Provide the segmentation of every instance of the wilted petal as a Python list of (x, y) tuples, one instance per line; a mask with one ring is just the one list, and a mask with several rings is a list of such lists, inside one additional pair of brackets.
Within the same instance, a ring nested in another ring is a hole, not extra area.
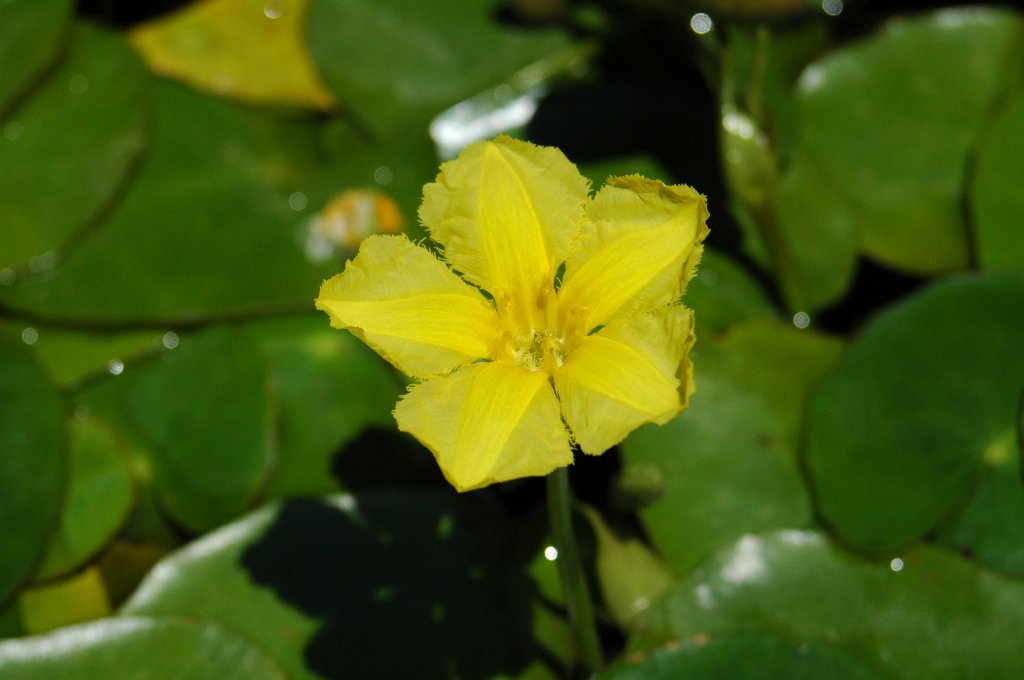
[(427, 250), (413, 244), (404, 236), (372, 236), (364, 240), (356, 258), (348, 263), (343, 273), (323, 282), (315, 307), (328, 313), (333, 327), (349, 329), (402, 371), (417, 378), (451, 372), (455, 368), (489, 356), (500, 332), (497, 316), (491, 304), (475, 289), (465, 283)]
[(621, 314), (628, 316), (680, 298), (699, 261), (708, 215), (704, 197), (687, 186), (670, 186), (638, 176), (611, 178), (588, 206), (588, 220), (569, 256), (559, 297), (563, 306), (572, 310), (586, 333)]
[(693, 341), (691, 311), (682, 305), (670, 305), (609, 326), (585, 338), (569, 353), (565, 364), (555, 374), (555, 386), (562, 405), (562, 413), (581, 449), (586, 453), (599, 454), (618, 443), (635, 428), (647, 422), (664, 424), (681, 410), (692, 389), (688, 361), (683, 361)]
[(497, 362), (470, 365), (449, 376), (435, 378), (412, 387), (395, 408), (395, 416), (400, 429), (413, 435), (431, 450), (448, 481), (460, 492), (515, 478), (544, 475), (572, 462), (567, 432), (561, 420), (558, 403), (545, 374)]
[(435, 182), (425, 186), (419, 217), (434, 239), (444, 246), (446, 259), (469, 280), (487, 290), (499, 299), (508, 294), (515, 296), (521, 305), (532, 304), (541, 286), (550, 286), (554, 273), (566, 256), (571, 242), (582, 224), (590, 184), (558, 149), (539, 146), (505, 137), (492, 141), (478, 142), (466, 148), (457, 159), (443, 164)]

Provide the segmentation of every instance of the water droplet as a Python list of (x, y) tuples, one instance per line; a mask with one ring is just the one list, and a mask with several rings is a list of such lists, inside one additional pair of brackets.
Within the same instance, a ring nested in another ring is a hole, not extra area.
[(810, 318), (808, 314), (801, 311), (794, 314), (792, 321), (795, 326), (800, 329), (804, 329), (808, 327), (810, 323)]
[(4, 137), (10, 141), (17, 141), (21, 136), (23, 132), (23, 127), (21, 123), (17, 121), (9, 121), (4, 127)]
[(394, 175), (392, 170), (390, 167), (381, 165), (374, 172), (374, 179), (377, 184), (381, 186), (388, 186), (393, 180)]
[(69, 80), (69, 88), (72, 93), (78, 95), (83, 94), (89, 90), (89, 80), (85, 75), (79, 74), (74, 74)]
[(179, 337), (174, 331), (169, 331), (163, 335), (162, 339), (162, 343), (165, 348), (173, 350), (178, 347), (179, 343)]
[(702, 284), (708, 287), (714, 287), (718, 281), (718, 274), (712, 269), (700, 269), (699, 279)]
[(821, 5), (824, 12), (830, 16), (837, 16), (843, 12), (844, 4), (842, 0), (823, 0)]
[(55, 251), (49, 251), (32, 258), (29, 262), (29, 268), (31, 272), (36, 273), (44, 272), (54, 268), (57, 264), (58, 259)]
[(899, 572), (903, 570), (904, 564), (903, 560), (897, 557), (893, 559), (890, 563), (890, 567), (893, 572)]
[(107, 364), (107, 368), (108, 372), (112, 375), (118, 375), (122, 374), (125, 367), (123, 362), (120, 360), (115, 358), (110, 360)]
[(267, 0), (263, 8), (263, 12), (266, 18), (273, 20), (279, 18), (284, 14), (285, 6), (282, 0)]
[(78, 405), (74, 410), (74, 416), (77, 420), (82, 421), (87, 420), (90, 416), (90, 411), (88, 407), (83, 405)]
[(37, 342), (39, 335), (36, 329), (31, 327), (27, 327), (21, 332), (21, 337), (23, 342), (28, 345), (33, 345)]
[(494, 88), (493, 93), (495, 100), (499, 103), (504, 103), (510, 100), (514, 95), (514, 90), (509, 84), (501, 84)]
[(9, 285), (13, 284), (16, 280), (16, 275), (15, 271), (11, 268), (7, 267), (7, 268), (0, 269), (0, 285)]
[(549, 561), (553, 561), (557, 559), (558, 555), (558, 551), (556, 547), (552, 546), (547, 546), (544, 550), (544, 557)]
[(709, 15), (700, 11), (691, 17), (690, 24), (692, 30), (699, 35), (703, 35), (709, 33), (713, 28), (713, 22)]
[(299, 191), (295, 191), (290, 194), (288, 200), (289, 207), (294, 211), (301, 211), (306, 208), (308, 204), (308, 200), (305, 194)]

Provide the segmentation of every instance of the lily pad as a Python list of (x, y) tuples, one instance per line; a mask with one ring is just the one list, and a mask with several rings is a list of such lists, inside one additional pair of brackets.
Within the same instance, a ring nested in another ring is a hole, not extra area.
[(186, 671), (190, 677), (226, 680), (286, 680), (287, 676), (263, 653), (239, 636), (209, 622), (194, 622), (182, 620), (119, 617), (62, 629), (42, 636), (0, 642), (0, 680), (51, 680), (55, 678), (74, 678), (78, 680), (106, 680), (110, 678), (137, 678), (141, 680), (177, 680)]
[(701, 328), (723, 329), (735, 323), (760, 318), (778, 318), (778, 312), (758, 282), (742, 266), (720, 251), (706, 246), (696, 276), (689, 284), (683, 301), (694, 310), (696, 322)]
[(139, 49), (153, 70), (162, 75), (179, 79), (200, 90), (253, 103), (302, 106), (329, 111), (336, 103), (334, 98), (321, 84), (307, 53), (303, 31), (307, 0), (213, 0), (188, 6), (133, 28), (130, 34), (132, 43)]
[(0, 603), (6, 601), (14, 589), (27, 578), (41, 556), (50, 538), (54, 522), (63, 504), (65, 457), (64, 414), (62, 400), (22, 342), (0, 333), (0, 489), (4, 490), (0, 500), (0, 556)]
[(975, 245), (978, 260), (983, 268), (1002, 269), (1024, 266), (1024, 170), (1020, 161), (1024, 154), (1024, 92), (1018, 92), (986, 130), (977, 155), (971, 200)]
[(855, 273), (859, 246), (857, 226), (851, 210), (851, 203), (843, 183), (830, 177), (805, 154), (798, 154), (779, 180), (772, 197), (775, 218), (786, 254), (785, 266), (789, 268), (787, 298), (793, 310), (811, 312), (842, 298), (851, 284)]
[(895, 550), (925, 535), (953, 510), (961, 506), (980, 479), (982, 461), (991, 447), (1000, 446), (1016, 431), (1019, 399), (1024, 381), (1024, 363), (1018, 359), (1024, 339), (1019, 310), (1024, 309), (1024, 272), (951, 278), (934, 285), (877, 315), (853, 344), (838, 367), (813, 397), (806, 446), (807, 467), (821, 516), (846, 540), (869, 551)]
[(50, 268), (74, 235), (107, 206), (128, 181), (133, 167), (148, 144), (150, 77), (135, 54), (116, 34), (80, 23), (72, 31), (66, 57), (29, 99), (9, 114), (0, 139), (0, 197), (0, 211), (5, 221), (4, 247), (0, 252), (0, 266), (26, 276)]
[(838, 648), (821, 645), (797, 644), (767, 635), (701, 635), (694, 640), (670, 645), (634, 659), (629, 658), (596, 675), (596, 680), (674, 680), (678, 678), (700, 678), (704, 680), (760, 680), (764, 678), (784, 678), (788, 680), (817, 680), (824, 678), (839, 680), (886, 680), (889, 676), (858, 658)]
[(1015, 641), (1024, 622), (1024, 583), (994, 574), (940, 549), (924, 547), (883, 563), (867, 562), (845, 553), (816, 532), (785, 530), (762, 535), (748, 535), (716, 554), (666, 596), (654, 604), (635, 626), (631, 646), (638, 650), (651, 650), (676, 640), (733, 633), (763, 632), (799, 644), (837, 646), (866, 660), (896, 678), (936, 680), (970, 677), (1009, 678), (1024, 675), (1024, 651)]
[(105, 586), (98, 570), (91, 567), (58, 581), (28, 587), (19, 594), (18, 605), (26, 633), (35, 634), (74, 624), (105, 617), (112, 613)]
[(678, 573), (685, 573), (712, 550), (751, 530), (806, 525), (811, 521), (810, 502), (801, 479), (796, 452), (805, 398), (812, 385), (833, 365), (842, 347), (840, 341), (811, 332), (764, 321), (738, 325), (724, 338), (701, 336), (693, 354), (698, 388), (687, 411), (664, 427), (647, 426), (636, 431), (621, 446), (625, 469), (648, 469), (659, 492), (655, 501), (640, 509), (640, 517), (656, 548)]
[(134, 501), (134, 484), (131, 478), (123, 443), (119, 441), (112, 430), (92, 419), (82, 421), (74, 420), (70, 428), (69, 478), (64, 505), (57, 527), (35, 579), (42, 580), (65, 574), (83, 564), (113, 538), (117, 530), (125, 521)]
[(0, 62), (4, 67), (0, 72), (0, 120), (4, 119), (7, 112), (18, 99), (58, 58), (70, 25), (73, 6), (72, 0), (8, 0), (0, 6)]
[(8, 307), (61, 321), (87, 322), (97, 330), (120, 330), (128, 323), (170, 328), (229, 317), (307, 310), (321, 281), (343, 268), (344, 256), (340, 251), (323, 260), (307, 253), (310, 213), (320, 209), (332, 196), (349, 187), (374, 186), (396, 199), (408, 223), (413, 222), (422, 187), (437, 171), (429, 137), (375, 144), (360, 139), (345, 121), (296, 120), (197, 95), (165, 81), (158, 86), (158, 117), (153, 147), (132, 189), (114, 211), (53, 270), (0, 288), (0, 298)]
[(1024, 576), (1024, 522), (1020, 521), (1024, 514), (1024, 484), (1021, 477), (1021, 452), (1018, 432), (1008, 431), (1002, 439), (991, 444), (985, 453), (981, 480), (968, 505), (941, 530), (939, 536), (941, 542), (991, 568), (1018, 576)]
[(924, 274), (965, 267), (969, 264), (969, 245), (961, 207), (966, 159), (991, 107), (1009, 78), (1019, 77), (1024, 20), (1018, 14), (997, 8), (952, 8), (917, 17), (892, 19), (871, 37), (828, 55), (805, 69), (798, 87), (799, 134), (804, 149), (833, 177), (843, 183), (856, 205), (849, 218), (858, 224), (863, 249), (876, 260), (894, 267)]
[(325, 81), (352, 114), (383, 138), (414, 121), (424, 132), (431, 117), (450, 106), (504, 80), (517, 71), (570, 45), (567, 32), (550, 28), (526, 28), (501, 23), (494, 4), (467, 0), (438, 0), (429, 4), (414, 0), (311, 0), (307, 22), (307, 32), (312, 59)]
[[(187, 546), (158, 564), (122, 610), (125, 614), (182, 615), (215, 621), (245, 635), (279, 660), (294, 680), (328, 677), (514, 677), (530, 668), (542, 672), (547, 656), (531, 629), (536, 587), (526, 574), (527, 562), (509, 551), (508, 523), (479, 495), (458, 496), (449, 492), (384, 491), (289, 501), (264, 508)], [(401, 641), (401, 653), (395, 654), (395, 640)], [(540, 675), (549, 678), (557, 668)]]
[(264, 349), (270, 361), (278, 411), (276, 419), (278, 462), (267, 493), (271, 497), (316, 495), (339, 490), (340, 486), (332, 467), (335, 457), (369, 427), (393, 428), (392, 410), (404, 388), (395, 373), (370, 350), (350, 333), (330, 328), (326, 318), (318, 314), (253, 323), (245, 327), (245, 333)]
[(154, 478), (162, 500), (168, 511), (191, 531), (206, 531), (242, 513), (265, 483), (276, 456), (271, 436), (270, 376), (266, 358), (247, 336), (227, 328), (217, 328), (192, 336), (162, 360), (142, 366), (128, 391), (128, 411), (136, 429), (152, 445)]

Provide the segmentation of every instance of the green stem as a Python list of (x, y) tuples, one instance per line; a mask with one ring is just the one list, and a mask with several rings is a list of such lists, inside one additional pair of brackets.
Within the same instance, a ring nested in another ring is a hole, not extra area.
[(570, 624), (575, 635), (581, 661), (588, 671), (596, 671), (602, 667), (603, 659), (596, 628), (593, 610), (583, 569), (574, 534), (572, 516), (572, 501), (567, 468), (560, 468), (547, 477), (548, 510), (553, 542), (558, 552), (556, 562), (560, 576)]

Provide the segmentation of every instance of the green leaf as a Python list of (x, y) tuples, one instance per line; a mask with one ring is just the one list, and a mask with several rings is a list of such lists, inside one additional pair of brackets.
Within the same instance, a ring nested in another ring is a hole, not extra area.
[(978, 480), (985, 451), (1015, 431), (1019, 396), (1024, 385), (1024, 364), (1018, 358), (1024, 335), (1019, 315), (1024, 306), (1024, 273), (953, 278), (934, 285), (876, 316), (852, 345), (833, 375), (822, 385), (813, 398), (806, 445), (806, 464), (822, 516), (844, 539), (873, 552), (897, 549), (923, 536), (964, 501)]
[(267, 492), (270, 497), (322, 494), (340, 489), (331, 466), (336, 454), (371, 426), (393, 429), (394, 421), (391, 413), (402, 390), (396, 374), (367, 347), (350, 333), (331, 328), (325, 315), (317, 314), (254, 323), (244, 327), (244, 333), (265, 349), (272, 368), (273, 387), (278, 405), (276, 424), (279, 459)]
[(594, 532), (597, 544), (595, 565), (603, 601), (616, 623), (625, 628), (637, 615), (670, 588), (673, 582), (671, 570), (640, 539), (620, 536), (607, 525), (597, 510), (586, 506), (582, 511)]
[(293, 680), (328, 677), (422, 677), (426, 678), (514, 676), (528, 672), (550, 676), (538, 662), (550, 657), (531, 629), (537, 607), (535, 585), (526, 574), (528, 556), (511, 554), (507, 519), (486, 504), (486, 496), (395, 490), (290, 501), (267, 507), (202, 538), (158, 564), (122, 611), (128, 614), (181, 615), (216, 621), (247, 636), (280, 661)]
[(165, 354), (162, 360), (142, 366), (128, 391), (128, 411), (137, 429), (151, 445), (156, 486), (168, 511), (190, 530), (203, 532), (243, 513), (266, 480), (276, 455), (271, 442), (270, 378), (266, 358), (248, 337), (230, 328), (217, 328), (184, 338), (178, 349)]
[(849, 217), (859, 225), (862, 248), (880, 262), (916, 273), (930, 273), (968, 266), (970, 259), (962, 206), (965, 161), (987, 113), (1008, 78), (1019, 77), (1024, 22), (1015, 14), (1001, 9), (950, 8), (918, 17), (892, 19), (877, 34), (824, 57), (803, 72), (797, 93), (802, 146), (824, 170), (842, 184), (855, 206)]
[(0, 213), (5, 221), (4, 247), (0, 251), (0, 267), (13, 270), (4, 276), (6, 284), (16, 274), (35, 274), (52, 266), (75, 235), (109, 205), (128, 180), (135, 165), (147, 145), (150, 120), (149, 100), (151, 79), (136, 55), (116, 34), (81, 23), (73, 29), (66, 58), (31, 97), (9, 115), (0, 139)]
[[(4, 67), (0, 71), (0, 120), (3, 120), (9, 108), (16, 104), (19, 98), (60, 56), (63, 41), (69, 29), (73, 5), (72, 0), (8, 0), (0, 6), (0, 62)], [(9, 129), (4, 132), (10, 134)]]
[(856, 657), (835, 647), (820, 645), (797, 644), (767, 635), (702, 635), (695, 640), (672, 644), (636, 659), (629, 658), (596, 675), (596, 680), (674, 680), (678, 678), (699, 678), (703, 680), (760, 680), (766, 678), (784, 678), (788, 680), (818, 680), (826, 677), (832, 680), (883, 680), (890, 677)]
[(65, 502), (57, 527), (35, 579), (42, 580), (65, 574), (83, 564), (111, 540), (125, 521), (134, 501), (134, 483), (129, 472), (124, 443), (119, 441), (111, 429), (92, 418), (84, 421), (74, 420), (70, 428), (69, 479)]
[(705, 247), (696, 277), (689, 282), (683, 302), (694, 310), (697, 323), (704, 328), (723, 329), (732, 324), (757, 318), (777, 318), (778, 313), (760, 285), (744, 268), (726, 255), (710, 247)]
[(981, 564), (1013, 575), (1024, 576), (1024, 522), (1019, 521), (1024, 515), (1024, 484), (1021, 477), (1021, 448), (1019, 442), (1020, 431), (1007, 431), (1004, 437), (991, 443), (985, 452), (981, 480), (969, 503), (941, 532), (939, 538), (944, 544), (974, 558)]
[(90, 233), (57, 268), (43, 276), (31, 277), (0, 289), (0, 296), (8, 306), (46, 316), (118, 326), (130, 321), (174, 327), (177, 322), (290, 308), (308, 309), (321, 281), (341, 266), (341, 261), (314, 264), (306, 257), (304, 221), (280, 189), (292, 186), (304, 171), (303, 153), (316, 143), (317, 128), (308, 123), (294, 125), (223, 102), (205, 98), (166, 82), (158, 87), (158, 114), (153, 146), (135, 183), (107, 220)]
[(786, 255), (785, 266), (789, 267), (789, 277), (784, 281), (792, 281), (793, 290), (788, 291), (788, 301), (798, 310), (809, 312), (825, 306), (843, 297), (852, 282), (855, 273), (859, 246), (856, 226), (843, 184), (830, 177), (807, 154), (798, 154), (780, 179), (772, 197), (775, 219)]
[(113, 678), (131, 678), (135, 680), (177, 680), (185, 676), (195, 678), (217, 678), (221, 680), (286, 680), (286, 676), (273, 661), (241, 637), (209, 622), (133, 617), (121, 617), (67, 628), (42, 636), (0, 642), (0, 680), (51, 680), (55, 678), (74, 678), (78, 680), (107, 680)]
[(710, 551), (747, 532), (768, 528), (805, 525), (810, 522), (810, 503), (802, 484), (796, 456), (797, 441), (803, 416), (803, 402), (811, 385), (833, 364), (842, 346), (837, 340), (774, 322), (755, 322), (738, 326), (722, 339), (705, 336), (698, 341), (693, 354), (698, 388), (687, 411), (664, 427), (647, 426), (636, 431), (621, 446), (626, 472), (635, 467), (649, 468), (663, 489), (659, 499), (640, 510), (640, 517), (656, 548), (679, 573), (686, 573)]
[(1024, 266), (1024, 169), (1019, 161), (1024, 155), (1024, 91), (1018, 91), (984, 133), (983, 139), (977, 154), (975, 172), (971, 189), (971, 204), (976, 254), (980, 265), (985, 268), (1000, 269)]
[(429, 119), (448, 107), (502, 81), (520, 69), (554, 53), (570, 44), (567, 33), (554, 29), (526, 29), (502, 24), (496, 16), (496, 5), (468, 0), (439, 0), (428, 4), (415, 0), (312, 0), (307, 19), (307, 33), (312, 59), (327, 85), (365, 126), (385, 136), (412, 122), (424, 127)]
[(18, 585), (26, 579), (45, 548), (62, 505), (65, 479), (64, 418), (62, 401), (22, 342), (0, 333), (0, 489), (4, 490), (0, 498), (0, 579), (0, 603), (4, 602)]
[(1024, 583), (990, 573), (944, 551), (925, 547), (903, 555), (889, 563), (873, 563), (855, 558), (833, 546), (820, 533), (786, 530), (762, 535), (748, 535), (715, 555), (648, 610), (636, 627), (631, 646), (638, 650), (653, 649), (676, 640), (741, 632), (763, 632), (799, 644), (834, 645), (866, 659), (893, 676), (904, 679), (1012, 678), (1024, 675), (1024, 650), (1015, 641), (1024, 622)]
[(35, 634), (86, 621), (102, 618), (111, 615), (111, 609), (105, 586), (97, 569), (91, 567), (57, 581), (30, 586), (19, 593), (18, 606), (26, 633)]

